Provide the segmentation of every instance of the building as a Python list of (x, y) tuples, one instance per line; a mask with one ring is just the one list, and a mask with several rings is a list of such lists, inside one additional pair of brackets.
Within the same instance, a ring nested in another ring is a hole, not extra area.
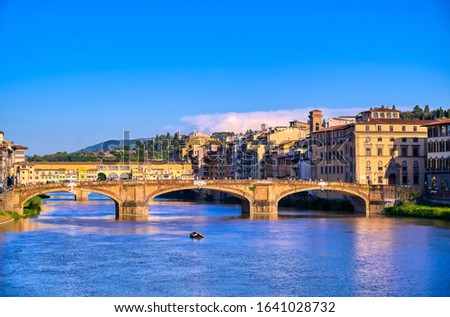
[[(426, 152), (425, 143), (427, 135), (427, 129), (422, 126), (427, 121), (417, 120), (400, 120), (400, 111), (381, 107), (362, 112), (358, 115), (355, 123), (323, 128), (311, 132), (310, 141), (311, 174), (313, 178), (328, 181), (340, 181), (364, 184), (424, 186), (425, 180), (425, 164)], [(323, 120), (316, 109), (310, 112), (311, 125), (315, 127)]]
[(190, 165), (179, 163), (167, 163), (160, 161), (156, 162), (141, 164), (136, 162), (122, 163), (88, 162), (22, 162), (14, 164), (14, 168), (18, 185), (27, 185), (47, 183), (72, 182), (94, 181), (101, 180), (127, 180), (131, 179), (138, 180), (157, 180), (180, 179), (194, 179), (193, 173)]
[(356, 117), (354, 116), (338, 116), (340, 117), (329, 118), (327, 122), (327, 127), (331, 127), (348, 124), (356, 122)]
[(439, 119), (422, 125), (427, 129), (427, 145), (426, 184), (429, 189), (433, 189), (448, 190), (450, 187), (450, 119)]
[(264, 179), (268, 177), (272, 177), (271, 166), (267, 167), (268, 164), (274, 165), (272, 155), (274, 150), (281, 144), (292, 141), (304, 140), (309, 131), (306, 124), (295, 120), (290, 122), (290, 126), (279, 126), (266, 128), (264, 124), (262, 127), (261, 132), (255, 133), (246, 137), (241, 147), (241, 157), (239, 160), (241, 167), (237, 169), (241, 171), (240, 178), (245, 179), (249, 178), (254, 179)]
[(27, 147), (22, 146), (17, 144), (4, 138), (4, 132), (0, 130), (0, 188), (1, 188), (13, 185), (15, 182), (14, 168), (14, 164), (18, 162), (22, 162), (26, 160), (26, 153)]

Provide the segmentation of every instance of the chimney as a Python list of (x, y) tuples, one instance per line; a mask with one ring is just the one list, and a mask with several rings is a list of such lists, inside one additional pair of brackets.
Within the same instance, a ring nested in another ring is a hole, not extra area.
[(261, 125), (261, 131), (265, 131), (266, 129), (266, 124), (264, 123), (262, 124)]

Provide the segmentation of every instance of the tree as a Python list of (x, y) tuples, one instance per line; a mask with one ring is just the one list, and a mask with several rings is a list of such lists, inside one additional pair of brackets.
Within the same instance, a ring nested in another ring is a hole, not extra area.
[(416, 105), (413, 109), (413, 114), (415, 119), (422, 119), (424, 114), (423, 109), (418, 105)]

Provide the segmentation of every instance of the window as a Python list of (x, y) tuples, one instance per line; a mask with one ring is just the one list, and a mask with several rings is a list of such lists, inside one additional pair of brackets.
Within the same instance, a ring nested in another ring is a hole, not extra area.
[(377, 129), (379, 132), (382, 131), (382, 127), (383, 126), (379, 125), (378, 124)]
[(418, 157), (419, 155), (419, 148), (418, 146), (414, 146), (413, 149), (413, 155), (414, 157)]
[(403, 172), (407, 172), (407, 163), (408, 162), (404, 161), (402, 163), (402, 170)]
[(378, 183), (381, 184), (383, 183), (383, 178), (384, 177), (380, 176), (378, 178)]
[(407, 142), (407, 139), (406, 138), (402, 138), (402, 142)]
[(413, 184), (415, 185), (419, 185), (419, 176), (417, 175), (413, 175)]
[(401, 156), (407, 156), (408, 152), (407, 154), (408, 149), (407, 146), (402, 146), (401, 149)]
[(390, 138), (390, 141), (393, 142), (395, 141), (394, 138)]
[(371, 149), (370, 148), (366, 148), (366, 156), (370, 156), (371, 154)]
[(418, 173), (419, 171), (419, 165), (418, 161), (414, 161), (413, 165), (413, 169), (414, 173)]
[(393, 132), (394, 131), (394, 127), (392, 126), (389, 127), (390, 132)]
[(371, 165), (370, 161), (367, 161), (366, 164), (366, 172), (370, 172), (371, 170)]
[(378, 163), (378, 171), (382, 171), (383, 169), (383, 164), (380, 160)]
[(378, 113), (374, 113), (374, 118), (378, 118)]
[(416, 132), (417, 132), (417, 126), (413, 126), (413, 131)]
[(408, 179), (407, 175), (403, 175), (402, 178), (402, 183), (403, 185), (407, 185), (408, 183)]
[(398, 114), (396, 113), (394, 113), (393, 116), (393, 118), (398, 118)]
[(405, 132), (406, 130), (406, 126), (402, 126), (402, 131)]
[(370, 126), (368, 125), (366, 125), (365, 129), (366, 131), (370, 131)]
[(413, 138), (413, 142), (415, 143), (418, 143), (418, 138)]
[(378, 142), (382, 142), (382, 138), (378, 138)]
[(380, 113), (380, 117), (382, 118), (385, 118), (385, 113)]
[(378, 148), (377, 150), (377, 154), (378, 156), (382, 156), (383, 155), (383, 151), (382, 148)]

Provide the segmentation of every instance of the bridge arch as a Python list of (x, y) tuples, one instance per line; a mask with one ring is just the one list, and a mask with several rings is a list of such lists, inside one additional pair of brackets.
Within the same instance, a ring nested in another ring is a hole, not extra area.
[[(242, 213), (249, 213), (250, 204), (252, 203), (252, 199), (247, 193), (240, 189), (227, 187), (210, 185), (206, 185), (201, 188), (202, 189), (212, 190), (226, 193), (234, 196), (242, 200)], [(152, 200), (157, 197), (164, 194), (184, 190), (196, 190), (200, 188), (193, 184), (191, 185), (186, 185), (178, 187), (172, 187), (159, 189), (149, 194), (146, 199), (146, 203), (151, 203)]]
[(19, 207), (21, 212), (23, 210), (25, 202), (34, 197), (42, 194), (58, 192), (66, 192), (74, 194), (76, 196), (78, 191), (79, 195), (81, 192), (90, 193), (95, 193), (103, 195), (109, 198), (114, 202), (115, 206), (115, 213), (117, 218), (119, 211), (119, 207), (122, 203), (122, 200), (118, 196), (111, 192), (105, 190), (93, 188), (88, 188), (84, 189), (74, 188), (74, 191), (72, 191), (66, 186), (62, 186), (46, 188), (45, 186), (40, 186), (37, 188), (27, 191), (25, 187), (20, 193), (20, 202)]
[(293, 188), (282, 191), (276, 196), (275, 201), (276, 205), (278, 206), (279, 201), (285, 197), (294, 194), (307, 191), (317, 191), (326, 190), (341, 193), (346, 195), (352, 198), (356, 198), (358, 200), (353, 200), (354, 202), (355, 211), (359, 211), (364, 212), (367, 214), (369, 213), (370, 200), (367, 195), (351, 188), (347, 188), (343, 186), (329, 186), (323, 188), (318, 185), (307, 186), (309, 187), (297, 188)]

